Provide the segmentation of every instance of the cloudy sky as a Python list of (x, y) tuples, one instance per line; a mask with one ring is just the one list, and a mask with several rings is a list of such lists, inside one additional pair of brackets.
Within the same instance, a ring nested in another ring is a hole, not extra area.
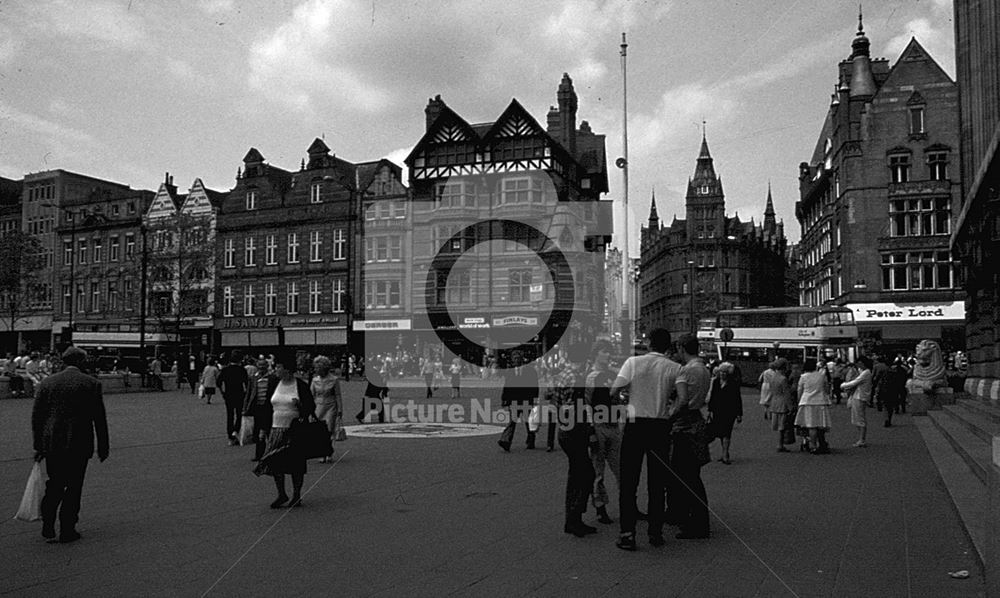
[[(800, 235), (794, 220), (798, 163), (811, 157), (835, 81), (838, 61), (847, 57), (858, 20), (855, 0), (511, 0), (488, 2), (453, 0), (189, 0), (165, 3), (148, 0), (0, 0), (0, 176), (19, 178), (25, 173), (61, 168), (154, 190), (168, 170), (183, 189), (199, 176), (211, 188), (228, 191), (247, 148), (255, 145), (272, 164), (295, 170), (314, 137), (323, 137), (337, 155), (354, 162), (388, 157), (399, 163), (423, 133), (425, 102), (436, 93), (469, 122), (493, 121), (515, 97), (543, 124), (563, 71), (573, 76), (579, 98), (579, 117), (607, 136), (610, 159), (621, 153), (620, 33), (628, 32), (630, 190), (634, 226), (646, 218), (653, 188), (661, 217), (683, 216), (683, 194), (698, 153), (702, 120), (707, 121), (708, 141), (725, 188), (729, 213), (760, 219), (770, 180), (778, 213), (793, 240)], [(914, 35), (950, 74), (954, 74), (952, 0), (881, 0), (866, 3), (864, 23), (874, 54), (894, 60)], [(621, 199), (621, 181), (614, 171), (610, 199)]]

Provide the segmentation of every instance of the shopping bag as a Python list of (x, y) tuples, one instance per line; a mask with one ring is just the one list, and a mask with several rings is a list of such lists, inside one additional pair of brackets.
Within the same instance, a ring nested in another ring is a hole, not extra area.
[(36, 461), (32, 467), (20, 505), (14, 518), (16, 519), (29, 522), (41, 519), (41, 504), (45, 489), (45, 482), (42, 470), (41, 463)]
[(345, 441), (348, 436), (345, 429), (341, 427), (336, 431), (335, 441)]
[(343, 418), (342, 414), (338, 414), (334, 421), (334, 425), (333, 436), (335, 441), (343, 441), (347, 439), (347, 435), (345, 430), (343, 426)]
[(537, 432), (540, 426), (541, 414), (541, 410), (539, 405), (534, 405), (531, 410), (528, 417), (528, 427), (529, 431), (533, 432)]
[(241, 425), (239, 432), (239, 445), (244, 446), (253, 443), (254, 437), (253, 439), (254, 418), (250, 416), (242, 416)]
[(291, 437), (291, 446), (306, 459), (328, 457), (332, 455), (333, 451), (330, 439), (330, 433), (325, 422), (318, 420), (313, 421), (301, 422), (293, 425), (290, 431)]
[(198, 389), (198, 398), (200, 399), (204, 399), (205, 397), (205, 388), (203, 384), (199, 384)]

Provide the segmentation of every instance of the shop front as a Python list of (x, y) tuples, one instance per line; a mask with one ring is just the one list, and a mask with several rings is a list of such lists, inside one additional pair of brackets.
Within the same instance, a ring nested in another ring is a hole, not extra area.
[(345, 349), (347, 341), (347, 315), (326, 315), (243, 317), (222, 318), (215, 321), (219, 332), (220, 344), (219, 351), (223, 352), (238, 349), (255, 353), (269, 353), (282, 348), (290, 348), (315, 354), (325, 354), (338, 357)]
[(879, 353), (889, 356), (899, 353), (907, 355), (913, 352), (916, 345), (920, 340), (927, 339), (937, 341), (945, 354), (965, 350), (964, 324), (965, 320), (965, 302), (949, 301), (945, 302), (911, 303), (858, 303), (845, 305), (853, 312), (863, 350), (867, 353)]

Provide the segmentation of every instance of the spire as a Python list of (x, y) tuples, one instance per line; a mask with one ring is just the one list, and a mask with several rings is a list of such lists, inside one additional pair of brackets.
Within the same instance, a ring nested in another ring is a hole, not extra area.
[(653, 189), (652, 194), (649, 218), (648, 221), (649, 228), (652, 230), (659, 230), (659, 220), (656, 207), (655, 193), (655, 189)]
[(695, 184), (708, 184), (716, 181), (717, 176), (714, 170), (713, 160), (708, 147), (707, 139), (703, 129), (703, 137), (695, 171), (693, 179)]
[(706, 122), (704, 119), (702, 122), (703, 133), (703, 137), (699, 156), (699, 160), (704, 158), (711, 159), (707, 143), (706, 126)]
[(763, 230), (765, 237), (773, 236), (777, 232), (777, 227), (771, 189), (771, 184), (769, 180), (768, 185), (768, 192), (766, 206), (764, 214), (763, 226)]
[(766, 203), (765, 216), (769, 215), (773, 217), (775, 213), (773, 205), (772, 192), (770, 179), (768, 182), (768, 190), (767, 199)]
[(861, 7), (859, 3), (858, 31), (852, 43), (852, 70), (849, 97), (853, 99), (870, 99), (877, 91), (870, 63), (870, 41), (864, 34)]

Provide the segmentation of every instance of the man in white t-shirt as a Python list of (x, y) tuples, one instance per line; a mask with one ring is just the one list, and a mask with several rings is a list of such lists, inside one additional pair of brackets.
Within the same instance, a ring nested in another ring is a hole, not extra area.
[(623, 365), (611, 389), (612, 400), (616, 400), (627, 392), (629, 417), (623, 432), (620, 451), (621, 467), (620, 496), (620, 537), (616, 545), (625, 550), (636, 550), (635, 533), (637, 516), (636, 495), (644, 456), (647, 462), (648, 530), (650, 544), (657, 547), (664, 543), (662, 534), (670, 434), (670, 409), (676, 398), (676, 381), (681, 366), (664, 355), (671, 345), (670, 332), (659, 327), (650, 333), (650, 352), (645, 355), (629, 357)]

